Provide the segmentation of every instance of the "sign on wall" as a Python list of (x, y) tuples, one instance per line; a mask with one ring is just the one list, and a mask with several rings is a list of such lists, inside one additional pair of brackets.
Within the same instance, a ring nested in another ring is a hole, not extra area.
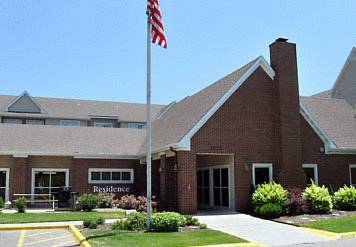
[(129, 187), (111, 186), (93, 186), (93, 193), (126, 193), (130, 192), (130, 188)]

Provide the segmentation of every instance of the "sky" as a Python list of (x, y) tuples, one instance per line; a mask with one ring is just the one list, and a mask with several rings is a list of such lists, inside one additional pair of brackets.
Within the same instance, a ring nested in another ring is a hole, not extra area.
[[(300, 95), (310, 95), (332, 87), (352, 47), (356, 45), (356, 0), (293, 0), (251, 0), (247, 1), (227, 0), (222, 1), (184, 0), (160, 0), (168, 43), (168, 50), (156, 46), (152, 46), (152, 103), (166, 104), (193, 94), (253, 59), (261, 55), (269, 61), (269, 44), (279, 37), (284, 37), (297, 44)], [(145, 103), (146, 97), (146, 31), (145, 0), (7, 0), (0, 0), (0, 94), (20, 95), (25, 89), (33, 96), (106, 100)]]

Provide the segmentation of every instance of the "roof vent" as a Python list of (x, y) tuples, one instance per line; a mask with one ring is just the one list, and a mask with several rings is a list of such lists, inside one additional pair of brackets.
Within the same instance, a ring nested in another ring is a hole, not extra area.
[(289, 40), (286, 38), (281, 37), (275, 40), (278, 42), (285, 42)]

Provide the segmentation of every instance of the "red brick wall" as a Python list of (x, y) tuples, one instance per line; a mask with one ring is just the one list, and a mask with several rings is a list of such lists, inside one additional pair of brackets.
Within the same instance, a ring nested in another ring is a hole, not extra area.
[(31, 188), (28, 186), (27, 181), (32, 179), (31, 178), (31, 172), (29, 169), (27, 162), (27, 158), (18, 158), (14, 157), (13, 160), (13, 164), (10, 173), (10, 182), (11, 190), (10, 197), (11, 199), (13, 194), (17, 194), (30, 193)]

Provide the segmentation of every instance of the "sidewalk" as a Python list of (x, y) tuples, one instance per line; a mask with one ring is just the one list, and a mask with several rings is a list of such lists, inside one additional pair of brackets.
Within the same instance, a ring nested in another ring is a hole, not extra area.
[(200, 215), (196, 216), (201, 223), (205, 223), (209, 228), (227, 233), (251, 241), (257, 242), (264, 245), (273, 246), (300, 244), (310, 244), (327, 241), (327, 239), (312, 234), (296, 227), (271, 221), (265, 220), (248, 215), (239, 213), (229, 213), (231, 214), (211, 215)]

